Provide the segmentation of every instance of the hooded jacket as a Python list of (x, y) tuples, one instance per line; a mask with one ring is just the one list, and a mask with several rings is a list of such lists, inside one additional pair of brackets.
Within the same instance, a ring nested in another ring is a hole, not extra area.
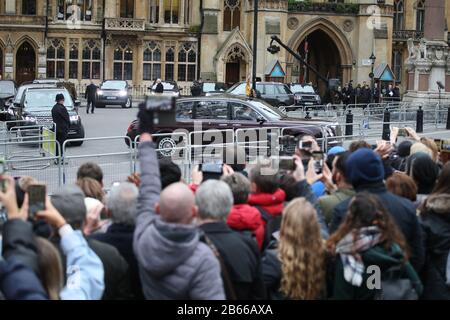
[(439, 195), (431, 195), (424, 204), (424, 209), (421, 214), (421, 223), (424, 231), (426, 254), (425, 264), (423, 269), (422, 278), (424, 282), (424, 294), (422, 298), (435, 300), (440, 299), (450, 300), (450, 286), (446, 285), (446, 281), (450, 281), (450, 279), (447, 279), (446, 270), (450, 255), (450, 194), (441, 194)]
[(228, 214), (227, 223), (229, 227), (235, 230), (240, 231), (248, 230), (252, 232), (256, 239), (260, 250), (263, 244), (265, 231), (264, 227), (265, 223), (261, 216), (260, 212), (255, 208), (247, 204), (239, 204), (233, 206), (229, 215)]
[(159, 199), (161, 187), (159, 168), (155, 149), (152, 142), (144, 142), (139, 145), (139, 158), (141, 162), (141, 180), (133, 247), (139, 266), (141, 280), (144, 296), (148, 299), (167, 300), (165, 299), (221, 300), (225, 299), (224, 287), (222, 282), (219, 263), (210, 248), (199, 240), (200, 236), (198, 228), (192, 225), (181, 225), (162, 221), (155, 211), (155, 205)]
[(274, 216), (281, 215), (284, 207), (284, 203), (286, 196), (285, 192), (281, 189), (277, 189), (273, 194), (266, 193), (250, 194), (248, 203), (252, 206), (258, 206), (265, 210), (268, 213)]

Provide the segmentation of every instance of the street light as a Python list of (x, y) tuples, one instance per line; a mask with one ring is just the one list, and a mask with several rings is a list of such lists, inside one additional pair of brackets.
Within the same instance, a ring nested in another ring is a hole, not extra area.
[(371, 103), (375, 102), (374, 101), (374, 86), (375, 82), (374, 75), (374, 66), (376, 59), (376, 58), (373, 52), (372, 53), (369, 59), (371, 63), (371, 72), (369, 75), (369, 76), (371, 79)]

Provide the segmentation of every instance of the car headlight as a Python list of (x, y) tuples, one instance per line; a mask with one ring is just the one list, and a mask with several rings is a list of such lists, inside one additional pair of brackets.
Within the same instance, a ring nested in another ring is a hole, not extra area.
[(7, 110), (8, 114), (9, 114), (13, 116), (15, 115), (13, 110), (14, 109), (10, 108)]
[(36, 122), (37, 118), (36, 120), (36, 117), (30, 116), (25, 116), (25, 121), (32, 122)]
[(104, 92), (102, 90), (98, 90), (97, 93), (97, 95), (103, 95)]
[(70, 121), (73, 122), (78, 122), (80, 118), (79, 115), (72, 115), (74, 116), (70, 116)]
[(119, 93), (119, 95), (123, 97), (127, 95), (127, 91), (123, 90), (122, 89)]
[(321, 100), (319, 96), (316, 96), (316, 100), (319, 101)]

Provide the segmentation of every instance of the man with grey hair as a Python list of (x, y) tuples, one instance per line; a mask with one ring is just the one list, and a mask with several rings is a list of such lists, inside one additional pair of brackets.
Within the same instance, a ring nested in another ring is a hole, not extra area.
[(153, 115), (142, 108), (138, 113), (140, 137), (139, 152), (139, 158), (141, 162), (141, 181), (137, 207), (136, 228), (134, 234), (134, 251), (138, 262), (143, 292), (146, 299), (166, 300), (170, 299), (183, 300), (223, 300), (225, 296), (222, 280), (220, 274), (220, 264), (209, 247), (200, 241), (200, 231), (193, 223), (197, 215), (197, 210), (193, 193), (186, 184), (176, 183), (169, 186), (161, 192), (160, 172), (155, 147), (151, 133), (153, 129)]
[(112, 222), (105, 233), (99, 233), (93, 234), (90, 238), (94, 239), (101, 242), (106, 243), (116, 248), (129, 265), (129, 279), (131, 286), (131, 291), (134, 299), (143, 300), (142, 289), (139, 276), (139, 271), (137, 261), (133, 249), (133, 236), (135, 228), (135, 223), (137, 200), (139, 190), (134, 184), (127, 182), (123, 182), (112, 187), (106, 198), (106, 212)]
[(236, 232), (229, 228), (226, 222), (231, 209), (233, 205), (233, 195), (231, 189), (225, 182), (216, 180), (208, 180), (201, 185), (196, 193), (196, 203), (198, 207), (198, 212), (200, 229), (204, 232), (204, 240), (220, 257), (222, 272), (227, 299), (250, 300), (266, 298), (266, 292), (262, 276), (261, 261), (259, 250), (256, 241), (250, 236)]
[[(120, 254), (116, 248), (108, 244), (100, 242), (94, 239), (88, 238), (87, 241), (89, 246), (101, 260), (103, 264), (105, 276), (105, 291), (102, 298), (103, 300), (122, 299), (130, 299), (130, 285), (128, 277), (128, 264)], [(66, 221), (73, 229), (82, 231), (86, 220), (86, 215), (85, 196), (82, 190), (77, 185), (68, 185), (61, 188), (50, 198), (53, 205)], [(52, 242), (58, 247), (59, 239), (53, 237)]]

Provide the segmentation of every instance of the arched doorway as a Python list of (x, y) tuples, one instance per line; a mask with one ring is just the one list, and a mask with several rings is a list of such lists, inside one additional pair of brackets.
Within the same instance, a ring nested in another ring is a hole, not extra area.
[(36, 76), (36, 54), (34, 49), (29, 42), (25, 41), (19, 48), (16, 53), (16, 75), (15, 79), (18, 84), (29, 81), (33, 81)]
[(237, 82), (242, 81), (246, 79), (247, 71), (247, 60), (245, 52), (243, 48), (239, 45), (233, 45), (229, 50), (225, 58), (225, 82), (230, 86)]
[[(316, 30), (309, 34), (301, 43), (297, 50), (307, 61), (307, 62), (317, 70), (321, 76), (329, 79), (334, 78), (342, 79), (342, 64), (339, 51), (334, 41), (322, 30)], [(315, 73), (300, 65), (300, 63), (296, 62), (297, 63), (300, 76), (300, 82), (312, 82), (319, 90), (322, 97), (325, 93), (328, 85), (318, 77)]]

